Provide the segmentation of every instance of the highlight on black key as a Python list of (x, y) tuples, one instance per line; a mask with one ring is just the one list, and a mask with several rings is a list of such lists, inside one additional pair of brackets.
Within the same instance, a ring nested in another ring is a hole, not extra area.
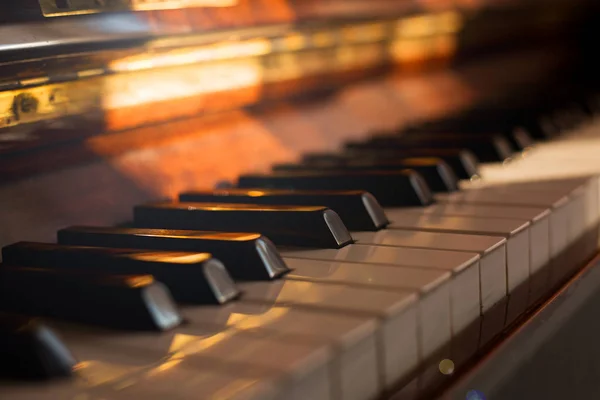
[(374, 231), (382, 229), (389, 224), (388, 220), (382, 207), (373, 195), (365, 191), (356, 190), (352, 191), (318, 190), (296, 190), (247, 188), (231, 188), (233, 189), (207, 190), (196, 190), (183, 193), (179, 195), (179, 201), (184, 202), (216, 202), (237, 204), (243, 203), (270, 205), (324, 206), (330, 208), (338, 214), (348, 229), (355, 231)]
[(279, 172), (271, 174), (254, 174), (242, 175), (238, 181), (238, 188), (260, 188), (306, 190), (359, 190), (366, 191), (372, 194), (383, 207), (424, 206), (433, 203), (434, 199), (431, 190), (420, 174), (413, 170), (405, 169), (392, 171), (321, 171), (299, 172)]
[(179, 302), (199, 304), (222, 304), (237, 297), (239, 292), (222, 262), (212, 257), (211, 253), (158, 251), (139, 249), (123, 249), (27, 242), (19, 242), (2, 248), (3, 262), (8, 265), (36, 267), (124, 275), (151, 275), (168, 287), (174, 299)]
[(232, 277), (237, 280), (269, 280), (278, 278), (289, 271), (289, 270), (274, 244), (266, 237), (258, 233), (245, 233), (206, 231), (141, 228), (104, 227), (82, 226), (73, 226), (58, 231), (57, 236), (59, 244), (119, 248), (130, 248), (172, 251), (205, 252), (210, 253), (223, 263)]
[(327, 207), (315, 206), (286, 206), (243, 204), (213, 203), (182, 203), (161, 202), (134, 207), (134, 222), (137, 227), (185, 230), (210, 230), (230, 232), (258, 232), (268, 237), (277, 245), (328, 248), (340, 248), (353, 242), (351, 235), (337, 213)]

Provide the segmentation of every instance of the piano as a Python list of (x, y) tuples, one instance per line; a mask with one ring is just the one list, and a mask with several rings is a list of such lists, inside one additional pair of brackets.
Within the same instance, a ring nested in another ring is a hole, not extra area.
[(530, 397), (545, 389), (545, 397), (595, 391), (593, 374), (563, 374), (559, 360), (594, 364), (593, 335), (576, 338), (592, 350), (575, 352), (551, 342), (552, 332), (593, 331), (598, 314), (580, 312), (597, 291), (600, 208), (600, 101), (593, 43), (598, 4), (582, 0), (525, 1), (283, 0), (27, 0), (0, 7), (0, 399), (21, 400), (221, 399), (270, 400), (470, 399)]

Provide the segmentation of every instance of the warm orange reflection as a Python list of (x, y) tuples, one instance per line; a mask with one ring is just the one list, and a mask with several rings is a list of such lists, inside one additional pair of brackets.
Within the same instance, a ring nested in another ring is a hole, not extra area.
[(143, 287), (148, 286), (154, 283), (154, 279), (153, 276), (149, 275), (143, 275), (145, 276), (126, 277), (126, 282), (130, 287), (135, 288), (139, 288)]
[(163, 197), (176, 198), (178, 194), (191, 188), (212, 188), (217, 181), (226, 179), (231, 180), (248, 171), (267, 172), (271, 163), (287, 161), (296, 157), (296, 150), (282, 142), (275, 132), (268, 129), (257, 119), (242, 111), (235, 111), (211, 117), (198, 117), (191, 119), (175, 120), (166, 124), (152, 125), (122, 133), (107, 134), (88, 139), (87, 146), (95, 153), (110, 158), (111, 167), (133, 180), (138, 185)]
[(223, 240), (223, 239), (231, 241), (250, 241), (258, 239), (261, 235), (257, 233), (240, 233), (226, 232), (182, 231), (174, 231), (170, 234), (162, 233), (153, 234), (149, 233), (135, 233), (134, 235), (138, 236), (155, 237), (178, 238), (184, 239), (193, 237), (194, 238), (209, 240)]
[(158, 262), (182, 264), (191, 264), (200, 263), (209, 260), (213, 256), (209, 253), (199, 253), (177, 252), (147, 252), (145, 253), (137, 253), (129, 254), (128, 257), (139, 260), (154, 262)]
[(86, 386), (97, 386), (114, 383), (125, 377), (129, 376), (143, 370), (144, 367), (131, 366), (91, 360), (79, 362), (74, 368), (75, 375), (81, 377)]
[(167, 9), (178, 9), (188, 7), (231, 7), (237, 5), (238, 0), (129, 0), (130, 8), (134, 10), (144, 10)]
[(239, 330), (249, 330), (266, 326), (276, 320), (282, 317), (289, 312), (289, 309), (284, 307), (274, 307), (260, 315), (249, 315), (233, 313), (231, 315), (227, 322), (227, 326), (232, 326)]
[(395, 41), (392, 45), (391, 50), (391, 54), (395, 61), (401, 64), (405, 64), (425, 61), (434, 57), (435, 54), (431, 39), (426, 37), (427, 38), (421, 38), (403, 39)]
[(91, 14), (100, 12), (133, 11), (164, 10), (176, 10), (181, 8), (194, 7), (232, 7), (238, 4), (239, 0), (142, 0), (112, 1), (107, 4), (105, 1), (98, 0), (94, 2), (84, 2), (80, 1), (73, 4), (65, 1), (65, 5), (61, 5), (61, 2), (50, 0), (40, 0), (41, 9), (45, 17), (54, 17), (80, 15)]
[(442, 160), (438, 158), (432, 157), (420, 157), (416, 158), (408, 158), (403, 160), (403, 163), (414, 166), (426, 166), (435, 165), (441, 162), (442, 162)]
[(248, 191), (247, 194), (252, 197), (260, 197), (265, 195), (265, 193), (264, 191), (260, 191), (250, 190), (252, 191)]
[(246, 204), (224, 203), (199, 203), (188, 202), (184, 203), (159, 203), (151, 205), (157, 208), (179, 209), (196, 210), (223, 211), (235, 210), (252, 211), (265, 211), (282, 212), (286, 211), (295, 212), (311, 212), (323, 210), (326, 208), (319, 206), (301, 206), (279, 205), (266, 205)]
[[(161, 68), (173, 66), (180, 66), (190, 64), (227, 59), (240, 58), (265, 55), (271, 52), (271, 42), (263, 37), (241, 42), (233, 42), (217, 43), (201, 46), (189, 48), (178, 48), (165, 51), (159, 48), (154, 51), (151, 47), (147, 53), (130, 56), (114, 61), (109, 64), (109, 70), (116, 72), (125, 72), (136, 71), (153, 68)], [(164, 44), (159, 41), (153, 47), (158, 47)], [(180, 46), (186, 43), (179, 43)], [(179, 41), (185, 41), (185, 38)]]
[[(203, 94), (232, 91), (238, 89), (257, 86), (262, 81), (262, 68), (258, 60), (249, 60), (251, 59), (217, 63), (208, 63), (200, 65), (187, 65), (178, 66), (176, 70), (166, 69), (150, 69), (152, 65), (136, 65), (135, 68), (143, 69), (134, 74), (116, 74), (105, 80), (103, 91), (103, 108), (109, 110), (126, 108), (146, 104), (173, 100), (181, 98), (191, 98)], [(143, 64), (148, 61), (139, 61)]]
[(450, 11), (442, 13), (436, 15), (436, 23), (438, 33), (458, 33), (462, 29), (463, 25), (463, 19), (462, 15), (455, 11)]
[(397, 35), (402, 38), (410, 38), (431, 36), (437, 33), (438, 29), (436, 15), (422, 15), (420, 16), (411, 17), (400, 20), (397, 26)]

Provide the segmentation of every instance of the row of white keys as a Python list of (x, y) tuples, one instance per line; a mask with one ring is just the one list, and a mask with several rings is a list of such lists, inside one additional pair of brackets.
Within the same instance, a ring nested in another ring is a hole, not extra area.
[[(530, 156), (513, 164), (502, 167), (487, 167), (482, 172), (486, 177), (486, 185), (493, 185), (510, 183), (511, 186), (518, 186), (530, 188), (555, 188), (565, 187), (574, 189), (581, 185), (585, 186), (586, 198), (586, 211), (585, 220), (589, 231), (594, 231), (592, 235), (597, 236), (597, 227), (600, 217), (598, 210), (600, 203), (600, 185), (598, 181), (600, 172), (600, 165), (595, 154), (592, 158), (586, 157), (585, 153), (597, 148), (600, 143), (600, 138), (596, 138), (597, 144), (584, 142), (571, 149), (564, 149), (560, 154), (550, 150), (550, 158), (547, 148), (539, 149)], [(533, 185), (521, 181), (537, 181)]]
[(572, 185), (587, 179), (591, 188), (596, 188), (595, 193), (589, 192), (586, 202), (587, 215), (586, 220), (590, 230), (596, 230), (593, 235), (597, 236), (597, 226), (600, 217), (598, 210), (600, 194), (597, 189), (600, 189), (598, 181), (600, 170), (600, 161), (597, 156), (597, 151), (600, 144), (600, 125), (598, 119), (589, 122), (553, 141), (539, 144), (531, 151), (526, 152), (526, 156), (513, 163), (504, 166), (484, 165), (481, 169), (481, 173), (487, 185), (492, 185), (500, 183), (515, 183), (526, 181), (536, 181), (534, 186), (545, 185)]
[[(136, 398), (153, 399), (171, 398), (176, 399), (284, 399), (288, 398), (303, 399), (301, 390), (322, 399), (330, 398), (331, 385), (327, 370), (331, 356), (326, 346), (290, 344), (265, 339), (261, 340), (238, 335), (233, 331), (215, 331), (208, 329), (191, 344), (186, 342), (187, 337), (182, 337), (179, 343), (174, 335), (167, 336), (159, 335), (109, 332), (98, 330), (87, 330), (62, 325), (53, 327), (61, 334), (64, 343), (82, 360), (77, 366), (73, 380), (28, 386), (2, 387), (2, 395), (9, 399), (31, 399), (74, 400), (83, 398), (117, 400)], [(144, 343), (144, 339), (152, 340), (155, 347), (143, 348), (130, 346), (133, 339)], [(277, 360), (270, 360), (263, 354), (268, 349), (278, 352)], [(300, 367), (318, 373), (299, 375)], [(194, 355), (194, 344), (202, 348)]]
[(597, 178), (576, 178), (567, 180), (504, 185), (496, 187), (475, 188), (458, 194), (439, 197), (444, 201), (455, 203), (482, 204), (499, 204), (513, 208), (514, 206), (549, 207), (551, 211), (550, 218), (550, 254), (552, 261), (549, 287), (552, 288), (572, 272), (573, 267), (579, 266), (585, 259), (593, 254), (597, 245), (598, 199)]
[[(378, 354), (381, 350), (376, 347), (376, 335), (379, 328), (373, 318), (302, 311), (287, 307), (256, 306), (236, 303), (223, 307), (190, 307), (182, 309), (188, 323), (172, 331), (160, 334), (124, 333), (77, 329), (61, 324), (55, 327), (67, 345), (82, 362), (77, 372), (91, 382), (99, 380), (113, 387), (120, 387), (128, 393), (141, 394), (129, 398), (151, 398), (151, 394), (141, 396), (145, 391), (158, 392), (156, 378), (168, 370), (171, 380), (195, 370), (200, 374), (212, 372), (221, 377), (220, 382), (229, 377), (230, 388), (211, 385), (191, 390), (192, 385), (183, 385), (178, 398), (224, 398), (237, 398), (240, 393), (230, 392), (230, 397), (225, 397), (225, 391), (241, 385), (235, 381), (245, 381), (250, 390), (254, 381), (264, 381), (260, 386), (276, 387), (277, 399), (302, 398), (308, 394), (317, 399), (371, 399), (381, 390), (378, 373)], [(342, 290), (337, 293), (340, 298), (362, 296), (367, 301), (382, 300), (367, 291)], [(85, 394), (96, 393), (99, 389), (94, 386), (79, 390)], [(331, 298), (326, 287), (320, 294), (325, 302)], [(335, 351), (333, 355), (328, 354), (332, 345)], [(118, 382), (135, 382), (124, 386)], [(245, 394), (243, 398), (254, 398)]]
[[(506, 288), (506, 238), (501, 236), (491, 236), (395, 229), (387, 229), (376, 232), (353, 232), (352, 234), (358, 243), (397, 247), (460, 251), (480, 254), (478, 277), (480, 289), (480, 315), (485, 316), (479, 325), (479, 319), (471, 321), (471, 317), (453, 321), (453, 332), (456, 349), (453, 353), (453, 361), (458, 362), (469, 357), (476, 351), (480, 344), (484, 345), (504, 327), (507, 289)], [(461, 290), (461, 286), (455, 285), (454, 290)]]
[(413, 213), (398, 215), (391, 222), (389, 229), (424, 231), (439, 233), (447, 233), (492, 236), (499, 236), (506, 239), (506, 265), (503, 278), (499, 280), (492, 280), (492, 276), (482, 276), (483, 280), (481, 284), (482, 292), (482, 299), (489, 299), (485, 306), (488, 310), (505, 296), (508, 296), (507, 323), (509, 323), (524, 311), (527, 305), (528, 299), (529, 257), (529, 221), (525, 220), (469, 217), (456, 217), (432, 215), (421, 215)]
[(378, 319), (378, 327), (376, 337), (378, 356), (378, 381), (380, 390), (410, 376), (419, 365), (418, 296), (413, 290), (379, 290), (351, 287), (341, 284), (330, 284), (290, 280), (283, 280), (271, 283), (251, 282), (239, 284), (244, 293), (242, 302), (265, 304), (285, 305), (296, 308)]
[(332, 261), (293, 259), (285, 259), (287, 265), (294, 270), (285, 278), (294, 280), (320, 282), (370, 288), (388, 291), (412, 292), (419, 296), (418, 305), (419, 359), (424, 360), (432, 356), (436, 351), (449, 344), (452, 336), (451, 325), (451, 297), (450, 293), (451, 273), (443, 270), (424, 269), (394, 266), (348, 263)]
[(549, 278), (548, 269), (550, 258), (550, 222), (551, 210), (547, 208), (535, 207), (511, 207), (464, 203), (442, 203), (421, 208), (389, 209), (386, 213), (391, 221), (401, 217), (407, 213), (413, 213), (424, 217), (437, 216), (471, 217), (488, 218), (498, 218), (513, 219), (523, 221), (529, 221), (530, 225), (528, 230), (530, 246), (529, 253), (529, 266), (530, 292), (528, 305), (533, 304), (549, 291), (548, 282)]
[[(438, 365), (440, 360), (451, 357), (456, 363), (464, 361), (478, 349), (479, 326), (462, 336), (461, 347), (457, 347), (456, 337), (452, 329), (452, 299), (451, 294), (452, 275), (449, 271), (427, 268), (367, 264), (317, 260), (289, 259), (285, 262), (294, 270), (286, 278), (374, 288), (379, 290), (394, 291), (411, 291), (418, 295), (417, 313), (418, 335), (418, 363), (414, 373), (408, 379), (414, 378), (409, 385), (406, 379), (401, 382), (416, 391), (419, 385), (426, 388), (438, 383), (441, 377)], [(397, 386), (395, 381), (386, 382), (386, 387)]]
[[(260, 379), (278, 382), (277, 398), (293, 399), (297, 398), (334, 399), (369, 399), (381, 394), (384, 382), (392, 382), (408, 374), (418, 363), (416, 296), (408, 291), (379, 291), (318, 283), (283, 281), (245, 284), (246, 302), (263, 304), (251, 307), (241, 302), (224, 307), (195, 307), (183, 309), (189, 323), (162, 335), (125, 333), (110, 335), (105, 332), (72, 330), (58, 327), (67, 345), (83, 360), (92, 365), (109, 362), (115, 356), (120, 365), (137, 364), (150, 369), (152, 374), (168, 369), (185, 373), (191, 368), (222, 371), (228, 376), (246, 379), (245, 370), (265, 371)], [(152, 390), (153, 383), (147, 384), (126, 386), (128, 391)], [(333, 358), (323, 356), (332, 346), (336, 349)], [(253, 317), (245, 316), (250, 312), (261, 312), (260, 316)], [(222, 327), (223, 316), (227, 316), (228, 326)], [(111, 370), (123, 370), (112, 362)], [(290, 306), (272, 308), (274, 303)]]
[[(450, 291), (450, 317), (451, 323), (450, 332), (459, 332), (462, 328), (470, 325), (479, 318), (481, 310), (479, 280), (479, 266), (480, 258), (479, 254), (475, 253), (440, 250), (353, 244), (338, 250), (330, 249), (286, 249), (281, 253), (287, 260), (296, 259), (300, 261), (294, 265), (312, 265), (316, 260), (356, 264), (356, 268), (366, 268), (368, 264), (388, 266), (394, 268), (402, 268), (411, 267), (415, 269), (442, 271), (451, 274)], [(438, 339), (433, 342), (440, 344), (432, 347), (427, 344), (432, 342), (427, 338), (432, 337), (440, 337), (443, 332), (429, 333), (428, 327), (433, 327), (439, 323), (431, 319), (435, 316), (423, 315), (429, 321), (422, 324), (419, 329), (422, 335), (420, 342), (427, 346), (421, 350), (424, 360), (443, 347)]]

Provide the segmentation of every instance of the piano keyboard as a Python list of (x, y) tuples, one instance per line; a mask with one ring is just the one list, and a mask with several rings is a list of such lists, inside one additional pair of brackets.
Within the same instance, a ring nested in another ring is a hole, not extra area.
[[(245, 175), (234, 188), (182, 193), (178, 203), (156, 203), (137, 206), (133, 223), (126, 227), (66, 227), (58, 233), (58, 244), (17, 243), (4, 248), (0, 277), (0, 374), (0, 397), (10, 399), (261, 399), (368, 400), (399, 389), (396, 399), (416, 399), (430, 394), (473, 357), (484, 351), (530, 309), (541, 302), (597, 252), (600, 190), (596, 152), (599, 126), (591, 117), (552, 140), (528, 147), (530, 139), (521, 131), (517, 138), (479, 135), (433, 136), (425, 144), (413, 133), (375, 138), (367, 143), (352, 143), (342, 155), (307, 156), (303, 165), (277, 167), (273, 176)], [(455, 155), (470, 150), (466, 169)], [(473, 154), (485, 162), (475, 175)], [(411, 160), (397, 162), (405, 150)], [(473, 179), (464, 179), (468, 170)]]

